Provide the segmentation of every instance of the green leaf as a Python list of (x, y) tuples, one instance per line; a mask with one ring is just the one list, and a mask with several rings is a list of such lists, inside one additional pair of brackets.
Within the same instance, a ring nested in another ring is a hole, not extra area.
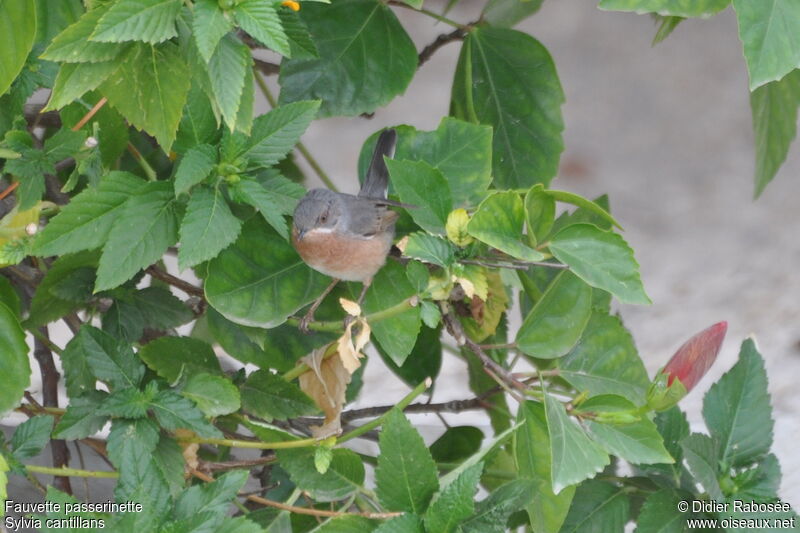
[(625, 397), (640, 406), (644, 401), (649, 379), (643, 364), (639, 357), (630, 334), (618, 318), (603, 312), (596, 311), (589, 320), (581, 339), (569, 354), (559, 361), (560, 370), (559, 375), (580, 391), (588, 391), (590, 395), (615, 394)]
[[(405, 91), (416, 71), (417, 53), (413, 43), (389, 7), (375, 0), (353, 0), (324, 6), (313, 3), (306, 3), (299, 14), (314, 39), (319, 55), (319, 59), (299, 59), (283, 60), (279, 80), (281, 86), (280, 103), (286, 103), (301, 100), (322, 99), (321, 117), (340, 115), (353, 116), (374, 111)], [(369, 68), (365, 68), (365, 52), (370, 49)], [(381, 43), (376, 49), (375, 43)]]
[(406, 513), (402, 515), (391, 519), (385, 522), (372, 532), (374, 533), (424, 533), (422, 522), (421, 518), (413, 514)]
[(522, 423), (518, 423), (501, 431), (496, 431), (496, 435), (479, 451), (460, 463), (458, 466), (440, 478), (440, 483), (441, 487), (445, 487), (454, 481), (462, 472), (481, 461), (485, 461), (490, 457), (494, 456), (511, 436), (521, 427)]
[(577, 490), (569, 513), (561, 530), (562, 533), (589, 533), (595, 531), (600, 524), (604, 533), (622, 533), (630, 517), (630, 502), (625, 490), (610, 483), (601, 481), (592, 480), (580, 485)]
[(234, 470), (224, 474), (212, 483), (197, 485), (189, 488), (180, 495), (175, 504), (174, 518), (181, 519), (189, 518), (201, 512), (219, 516), (226, 514), (233, 500), (246, 483), (248, 476), (248, 472), (243, 470)]
[(11, 283), (8, 278), (0, 275), (0, 301), (8, 307), (8, 308), (14, 315), (19, 316), (21, 312), (21, 304), (18, 292)]
[(113, 464), (122, 470), (126, 470), (126, 464), (130, 459), (132, 450), (141, 449), (147, 454), (155, 451), (159, 438), (159, 431), (154, 422), (148, 419), (129, 420), (120, 419), (113, 421), (107, 445), (108, 455)]
[(575, 490), (575, 486), (567, 486), (556, 495), (552, 488), (552, 458), (550, 432), (545, 414), (544, 406), (539, 402), (525, 401), (520, 407), (517, 416), (519, 422), (525, 422), (515, 437), (515, 458), (519, 477), (532, 480), (535, 484), (533, 492), (538, 495), (526, 508), (531, 524), (535, 531), (546, 533), (557, 533), (567, 515)]
[(176, 208), (171, 183), (163, 182), (150, 182), (143, 186), (126, 201), (124, 208), (114, 223), (109, 233), (108, 241), (104, 248), (100, 259), (95, 292), (116, 287), (131, 278), (140, 270), (152, 264), (160, 259), (168, 247), (174, 245), (178, 239)]
[(779, 81), (770, 82), (760, 87), (751, 93), (750, 97), (756, 154), (755, 183), (755, 197), (759, 196), (767, 185), (775, 176), (786, 158), (790, 146), (796, 135), (797, 111), (800, 104), (800, 70), (795, 69)]
[(78, 0), (69, 0), (55, 4), (46, 0), (36, 0), (36, 41), (45, 44), (49, 43), (56, 34), (75, 21), (85, 12), (82, 3)]
[(7, 91), (26, 63), (27, 57), (33, 46), (36, 34), (36, 3), (32, 0), (16, 0), (14, 1), (6, 1), (0, 4), (0, 34), (4, 36), (4, 43), (0, 50), (0, 96)]
[(475, 513), (470, 519), (463, 523), (460, 529), (463, 533), (503, 533), (508, 531), (507, 524), (511, 515), (530, 503), (535, 494), (534, 485), (530, 480), (522, 479), (517, 479), (504, 484), (494, 491), (485, 499), (477, 504)]
[(522, 201), (517, 193), (510, 191), (505, 191), (492, 194), (481, 203), (467, 225), (468, 233), (479, 240), (513, 257), (529, 261), (540, 261), (546, 258), (543, 254), (530, 248), (522, 243), (522, 231), (525, 218), (525, 213)]
[(53, 437), (68, 440), (82, 439), (92, 435), (101, 430), (108, 420), (107, 416), (98, 414), (98, 407), (109, 394), (102, 391), (93, 390), (83, 395), (71, 397), (65, 413), (60, 419), (53, 432)]
[[(492, 132), (490, 127), (469, 123), (450, 117), (444, 117), (435, 131), (428, 132), (416, 130), (406, 126), (397, 128), (399, 137), (394, 159), (405, 160), (424, 161), (441, 171), (449, 185), (455, 207), (473, 206), (480, 202), (491, 182)], [(360, 176), (364, 175), (368, 166), (377, 136), (364, 144), (359, 162)]]
[(144, 319), (140, 310), (127, 302), (116, 299), (102, 317), (102, 330), (114, 337), (118, 339), (132, 343), (138, 341), (142, 336), (144, 332)]
[(319, 54), (306, 26), (299, 17), (299, 14), (288, 9), (280, 9), (278, 12), (282, 26), (287, 38), (291, 52), (290, 57), (297, 59), (310, 59), (319, 58)]
[(333, 517), (313, 529), (310, 533), (368, 533), (374, 530), (378, 522), (361, 516), (349, 515)]
[(131, 303), (142, 312), (145, 328), (165, 331), (190, 322), (194, 317), (192, 311), (167, 289), (162, 287), (148, 287), (134, 292), (131, 296)]
[(398, 194), (402, 202), (415, 206), (415, 208), (409, 209), (408, 213), (419, 226), (431, 233), (444, 234), (447, 217), (452, 207), (449, 187), (441, 172), (422, 160), (417, 162), (401, 160), (385, 159), (391, 178), (391, 182)]
[(65, 285), (75, 289), (80, 281), (86, 279), (81, 277), (85, 269), (92, 269), (96, 268), (98, 255), (92, 251), (60, 256), (52, 265), (38, 287), (32, 300), (29, 316), (26, 322), (27, 327), (38, 327), (58, 319), (79, 307), (81, 303), (72, 298), (68, 299), (62, 298), (63, 292), (58, 289)]
[(39, 256), (58, 255), (100, 247), (105, 243), (112, 225), (119, 217), (126, 200), (140, 190), (147, 183), (130, 173), (114, 171), (104, 178), (96, 188), (88, 188), (74, 197), (48, 224), (38, 236), (34, 244), (34, 252)]
[(556, 358), (568, 353), (579, 340), (591, 316), (592, 289), (576, 276), (567, 270), (556, 277), (525, 319), (517, 334), (516, 343), (525, 354), (544, 359)]
[[(414, 347), (421, 327), (420, 311), (418, 307), (409, 307), (408, 309), (394, 316), (389, 320), (377, 321), (370, 324), (374, 337), (389, 357), (397, 365), (402, 366)], [(416, 294), (414, 288), (410, 283), (402, 266), (396, 262), (390, 260), (376, 275), (366, 294), (363, 304), (364, 314), (369, 315), (389, 308)]]
[(66, 346), (60, 356), (63, 364), (66, 388), (69, 395), (72, 399), (88, 391), (95, 390), (96, 378), (93, 371), (89, 365), (86, 348), (88, 341), (86, 334), (82, 335), (80, 333), (75, 335)]
[(318, 408), (314, 402), (294, 384), (287, 381), (266, 369), (262, 369), (252, 373), (241, 387), (242, 405), (244, 409), (253, 413), (262, 418), (283, 420), (300, 416), (318, 413)]
[(180, 428), (188, 429), (195, 432), (201, 436), (215, 438), (222, 438), (222, 433), (205, 419), (202, 412), (197, 408), (193, 402), (171, 390), (164, 390), (159, 392), (150, 404), (152, 410), (161, 426), (170, 431), (174, 431)]
[(239, 391), (229, 379), (214, 375), (202, 373), (191, 376), (181, 391), (182, 395), (192, 400), (207, 417), (214, 417), (235, 412), (240, 408), (240, 396)]
[[(209, 304), (228, 319), (239, 324), (269, 328), (282, 324), (287, 318), (319, 296), (328, 284), (327, 278), (313, 270), (304, 263), (292, 246), (259, 218), (253, 217), (244, 225), (238, 240), (209, 263), (205, 291)], [(270, 250), (266, 255), (263, 250)]]
[(239, 26), (254, 38), (269, 48), (288, 58), (291, 54), (288, 39), (284, 31), (276, 8), (268, 3), (257, 0), (244, 0), (236, 4), (233, 13)]
[(633, 12), (640, 14), (655, 13), (663, 16), (694, 17), (706, 18), (721, 11), (729, 5), (732, 0), (601, 0), (598, 7), (603, 10)]
[(185, 337), (164, 336), (156, 339), (143, 346), (138, 353), (139, 358), (152, 370), (172, 384), (183, 374), (189, 377), (204, 373), (221, 374), (221, 369), (218, 360), (211, 346), (201, 340)]
[(379, 439), (380, 451), (375, 477), (377, 486), (376, 493), (381, 503), (387, 510), (412, 512), (418, 514), (425, 512), (432, 497), (439, 487), (436, 466), (422, 438), (399, 410), (392, 410), (386, 416)]
[(593, 477), (603, 469), (610, 462), (607, 453), (596, 443), (589, 438), (583, 428), (571, 420), (564, 407), (560, 402), (547, 393), (545, 399), (545, 414), (550, 434), (550, 449), (552, 460), (552, 487), (554, 494), (560, 494), (563, 489), (569, 486)]
[(750, 80), (749, 86), (751, 91), (766, 83), (780, 79), (800, 65), (800, 43), (794, 38), (800, 31), (800, 5), (791, 0), (770, 0), (759, 2), (748, 0), (733, 0), (739, 28), (739, 35), (742, 42)]
[(442, 357), (441, 330), (437, 328), (421, 327), (413, 348), (410, 353), (405, 359), (402, 365), (398, 366), (390, 356), (383, 349), (381, 345), (376, 346), (384, 362), (389, 368), (394, 373), (410, 386), (415, 387), (427, 378), (435, 379), (441, 369)]
[(212, 93), (226, 125), (232, 131), (236, 125), (238, 113), (244, 98), (245, 82), (248, 70), (252, 68), (253, 61), (249, 48), (245, 45), (233, 34), (229, 33), (221, 39), (207, 65), (208, 77)]
[(218, 188), (213, 190), (206, 187), (198, 187), (192, 192), (180, 230), (180, 246), (178, 256), (179, 269), (183, 269), (194, 266), (217, 256), (219, 252), (235, 241), (239, 234), (242, 223), (240, 219), (234, 216), (221, 192)]
[(145, 369), (129, 345), (115, 339), (106, 333), (92, 326), (84, 324), (71, 342), (76, 342), (76, 350), (81, 350), (86, 358), (86, 363), (97, 379), (106, 381), (116, 389), (131, 387), (137, 388), (144, 375)]
[(53, 428), (54, 418), (48, 415), (38, 415), (27, 420), (18, 426), (14, 432), (10, 444), (13, 458), (20, 462), (26, 459), (39, 455), (44, 448), (50, 441), (50, 435)]
[(65, 63), (61, 65), (45, 110), (57, 110), (71, 103), (86, 93), (95, 89), (111, 75), (119, 66), (113, 61), (91, 63)]
[(21, 211), (25, 211), (31, 208), (41, 199), (45, 189), (45, 181), (44, 174), (50, 174), (55, 173), (54, 163), (42, 150), (30, 149), (23, 149), (21, 158), (7, 160), (4, 166), (3, 171), (16, 177), (21, 182), (17, 193), (19, 200), (18, 206)]
[(484, 438), (483, 432), (475, 426), (454, 426), (448, 428), (443, 435), (433, 442), (429, 448), (432, 456), (436, 462), (455, 463), (460, 462), (478, 451)]
[(42, 55), (41, 58), (51, 61), (76, 63), (85, 62), (100, 62), (114, 60), (127, 45), (89, 41), (89, 37), (96, 27), (98, 22), (108, 11), (110, 4), (101, 4), (83, 14), (80, 18), (57, 35)]
[(536, 185), (529, 190), (525, 196), (524, 202), (528, 241), (533, 246), (547, 237), (554, 223), (555, 211), (555, 201), (553, 197), (548, 194), (541, 185)]
[(703, 407), (703, 416), (711, 434), (720, 444), (720, 460), (734, 467), (740, 467), (751, 463), (767, 453), (772, 443), (773, 422), (764, 363), (753, 338), (748, 338), (742, 343), (738, 362), (712, 386), (704, 398)]
[[(663, 439), (653, 422), (645, 417), (641, 417), (637, 422), (617, 424), (611, 423), (603, 423), (590, 418), (585, 421), (586, 426), (593, 438), (612, 454), (632, 464), (674, 463), (674, 461), (664, 446)], [(579, 406), (580, 412), (605, 413), (621, 412), (627, 414), (634, 414), (638, 408), (631, 402), (621, 396), (613, 395), (598, 395), (587, 400)]]
[(207, 96), (197, 84), (193, 84), (190, 90), (172, 149), (179, 154), (184, 154), (189, 148), (202, 144), (215, 144), (219, 138), (219, 127), (210, 102)]
[(454, 263), (455, 257), (455, 247), (447, 240), (440, 237), (421, 232), (410, 233), (403, 255), (428, 263), (440, 266), (446, 268)]
[(7, 461), (4, 456), (0, 453), (0, 497), (5, 501), (7, 497), (7, 492), (8, 478), (6, 472), (10, 471), (9, 470), (9, 466)]
[(439, 533), (452, 533), (460, 523), (472, 515), (474, 510), (474, 499), (483, 469), (483, 463), (478, 463), (463, 471), (451, 484), (442, 489), (433, 499), (426, 512), (424, 518), (425, 526), (428, 531), (435, 531)]
[(594, 287), (606, 290), (611, 293), (624, 303), (647, 304), (651, 303), (642, 285), (639, 273), (639, 266), (633, 255), (633, 251), (620, 235), (602, 230), (590, 224), (576, 224), (562, 229), (552, 238), (549, 249), (558, 260), (568, 265), (576, 275)]
[(258, 210), (268, 224), (285, 239), (289, 241), (289, 235), (287, 223), (282, 214), (282, 210), (278, 203), (281, 199), (268, 189), (255, 180), (244, 178), (233, 186), (233, 191), (236, 196)]
[(543, 0), (489, 0), (483, 8), (482, 18), (494, 27), (505, 27), (509, 28), (538, 11), (541, 5)]
[(116, 417), (122, 417), (131, 419), (136, 418), (146, 418), (149, 404), (155, 393), (154, 387), (148, 386), (144, 391), (134, 388), (130, 388), (114, 391), (107, 397), (103, 401), (97, 411), (98, 414)]
[(177, 36), (175, 25), (175, 20), (181, 8), (181, 0), (120, 0), (111, 6), (98, 22), (94, 32), (89, 36), (89, 41), (105, 42), (142, 41), (153, 44), (159, 43)]
[(781, 481), (781, 472), (777, 457), (772, 454), (768, 454), (765, 458), (758, 463), (756, 467), (744, 471), (740, 473), (734, 479), (736, 485), (735, 498), (744, 500), (767, 501), (778, 499), (778, 493)]
[(170, 493), (174, 496), (182, 491), (184, 487), (184, 476), (185, 460), (182, 454), (182, 449), (175, 440), (165, 434), (161, 434), (160, 438), (153, 456), (154, 462), (159, 473), (163, 476), (170, 488)]
[(363, 485), (365, 476), (364, 466), (360, 457), (353, 451), (342, 448), (333, 449), (333, 458), (329, 467), (325, 474), (320, 474), (317, 470), (314, 463), (314, 448), (298, 448), (296, 449), (281, 449), (276, 451), (280, 466), (288, 472), (291, 479), (299, 489), (310, 492), (314, 499), (321, 502), (336, 501), (347, 497), (357, 490)]
[(216, 165), (217, 161), (217, 152), (215, 148), (207, 144), (200, 144), (188, 149), (178, 164), (175, 174), (174, 190), (176, 196), (186, 193), (194, 186), (202, 182), (209, 176)]
[(671, 488), (677, 488), (681, 486), (682, 478), (685, 471), (682, 465), (683, 453), (680, 441), (689, 435), (689, 425), (685, 415), (679, 407), (675, 406), (669, 410), (660, 412), (655, 416), (654, 421), (659, 432), (663, 438), (665, 448), (675, 462), (671, 464), (665, 464), (647, 465), (640, 467), (641, 471), (658, 483)]
[(694, 479), (707, 491), (712, 498), (721, 501), (724, 497), (718, 481), (719, 472), (717, 451), (714, 441), (706, 435), (699, 433), (694, 433), (679, 441), (682, 449), (684, 458)]
[(119, 69), (102, 84), (99, 90), (118, 111), (136, 128), (144, 130), (155, 137), (163, 150), (168, 153), (174, 140), (190, 87), (191, 77), (187, 66), (177, 46), (172, 43), (165, 43), (156, 47), (137, 43), (120, 60)]
[(268, 167), (274, 165), (283, 159), (291, 150), (316, 116), (320, 105), (320, 101), (301, 101), (290, 104), (282, 105), (255, 119), (250, 137), (244, 143), (241, 152), (236, 152), (235, 157), (242, 156), (248, 159), (250, 168)]
[(194, 5), (192, 24), (192, 31), (198, 51), (205, 62), (208, 63), (221, 38), (233, 28), (233, 25), (225, 13), (221, 10), (217, 1), (213, 0), (197, 0)]
[(525, 188), (537, 183), (548, 184), (557, 172), (560, 154), (563, 150), (562, 132), (563, 122), (560, 109), (564, 96), (552, 59), (543, 45), (528, 35), (514, 30), (486, 26), (471, 30), (463, 43), (454, 78), (451, 101), (451, 115), (475, 123), (491, 125), (494, 131), (492, 164), (495, 185), (499, 188)]
[(557, 201), (574, 205), (593, 216), (592, 221), (596, 218), (602, 221), (603, 225), (595, 224), (604, 229), (612, 225), (622, 230), (622, 227), (605, 208), (597, 203), (597, 201), (592, 201), (571, 192), (546, 189), (541, 191)]
[(685, 494), (669, 489), (663, 489), (657, 492), (650, 494), (644, 502), (638, 515), (636, 533), (684, 533), (685, 527), (686, 515), (678, 510), (679, 502), (687, 499)]

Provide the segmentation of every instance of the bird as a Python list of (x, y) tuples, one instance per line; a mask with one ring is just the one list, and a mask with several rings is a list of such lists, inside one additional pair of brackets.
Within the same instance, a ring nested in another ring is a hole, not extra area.
[(384, 264), (393, 242), (398, 213), (389, 209), (389, 206), (412, 207), (388, 200), (389, 173), (384, 158), (393, 156), (397, 135), (395, 129), (385, 129), (379, 135), (365, 179), (357, 196), (320, 188), (310, 190), (299, 202), (294, 211), (292, 227), (292, 244), (304, 262), (313, 269), (331, 277), (333, 281), (314, 302), (299, 324), (300, 330), (307, 333), (319, 305), (340, 281), (355, 281), (364, 284), (357, 303), (362, 302), (374, 276)]

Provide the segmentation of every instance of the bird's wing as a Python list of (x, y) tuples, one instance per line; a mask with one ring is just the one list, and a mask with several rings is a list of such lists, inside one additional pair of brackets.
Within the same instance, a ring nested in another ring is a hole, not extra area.
[(395, 212), (390, 210), (378, 201), (366, 198), (353, 197), (346, 199), (347, 205), (346, 211), (348, 214), (346, 230), (350, 233), (362, 237), (371, 237), (379, 233), (392, 230), (393, 226), (399, 215)]

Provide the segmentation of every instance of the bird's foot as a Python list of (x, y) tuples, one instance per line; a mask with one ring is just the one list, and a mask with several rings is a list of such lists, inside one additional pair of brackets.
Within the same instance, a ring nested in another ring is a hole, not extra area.
[(307, 335), (311, 333), (309, 328), (310, 324), (314, 321), (314, 310), (311, 310), (303, 316), (300, 320), (298, 326), (299, 329), (302, 333)]

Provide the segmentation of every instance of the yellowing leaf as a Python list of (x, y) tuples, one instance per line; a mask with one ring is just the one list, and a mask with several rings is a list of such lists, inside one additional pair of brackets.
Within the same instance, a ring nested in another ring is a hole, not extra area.
[(449, 213), (446, 223), (446, 232), (448, 239), (458, 246), (463, 247), (469, 245), (474, 239), (467, 233), (467, 228), (470, 218), (466, 210), (462, 208), (458, 208)]
[(190, 430), (179, 428), (174, 433), (181, 447), (186, 469), (190, 471), (197, 469), (199, 462), (197, 454), (199, 447), (199, 443), (191, 443), (180, 440), (186, 438), (195, 437), (196, 433)]
[[(360, 352), (369, 340), (371, 328), (363, 318), (359, 318), (348, 324), (346, 329), (342, 336), (337, 340), (337, 348), (343, 364), (350, 374), (354, 373), (361, 365), (359, 359), (365, 356)], [(359, 331), (354, 342), (352, 330), (354, 325), (360, 325)]]
[(361, 315), (361, 309), (359, 304), (353, 301), (343, 298), (339, 299), (340, 304), (347, 314), (352, 316), (357, 317)]
[(325, 417), (324, 425), (311, 427), (312, 435), (320, 440), (341, 433), (340, 415), (345, 401), (345, 394), (347, 386), (351, 379), (351, 374), (344, 366), (339, 353), (325, 358), (327, 346), (318, 349), (302, 359), (312, 370), (299, 376), (299, 382), (301, 390), (313, 399), (318, 406), (323, 410)]
[(487, 273), (488, 289), (486, 301), (479, 298), (473, 298), (470, 307), (472, 317), (462, 317), (462, 322), (469, 337), (475, 341), (480, 342), (493, 334), (508, 304), (509, 299), (499, 274), (495, 272)]

